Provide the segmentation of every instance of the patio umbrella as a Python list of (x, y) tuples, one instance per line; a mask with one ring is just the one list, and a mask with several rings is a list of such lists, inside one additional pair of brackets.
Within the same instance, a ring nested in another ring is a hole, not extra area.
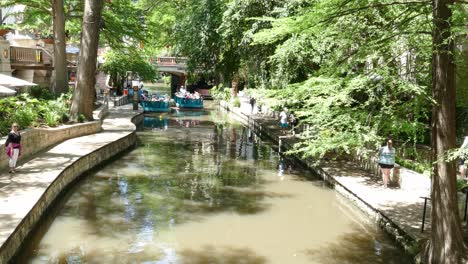
[(14, 87), (31, 86), (35, 86), (38, 84), (33, 83), (17, 78), (8, 75), (2, 74), (0, 74), (0, 85), (1, 85), (9, 87)]
[(16, 94), (16, 91), (14, 90), (0, 85), (0, 96), (12, 96)]

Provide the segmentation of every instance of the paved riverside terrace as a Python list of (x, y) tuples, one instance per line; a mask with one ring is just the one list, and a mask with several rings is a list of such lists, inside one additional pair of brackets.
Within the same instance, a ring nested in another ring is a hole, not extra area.
[[(58, 177), (66, 168), (76, 163), (79, 159), (92, 153), (98, 157), (89, 156), (90, 159), (98, 160), (103, 156), (111, 156), (122, 151), (127, 147), (121, 145), (104, 149), (103, 147), (108, 146), (132, 134), (135, 130), (135, 126), (131, 121), (132, 117), (136, 116), (141, 112), (133, 111), (131, 105), (127, 105), (122, 107), (111, 109), (108, 116), (103, 121), (102, 128), (102, 132), (95, 134), (74, 138), (63, 142), (53, 147), (38, 154), (17, 168), (18, 172), (14, 174), (9, 174), (6, 169), (0, 175), (0, 263), (4, 263), (11, 255), (12, 250), (7, 248), (5, 243), (12, 235), (24, 219), (36, 204), (43, 204), (43, 200), (49, 200), (43, 197), (45, 193), (55, 181), (59, 180)], [(95, 163), (99, 163), (99, 161), (84, 160), (80, 167), (72, 167), (70, 174), (77, 173), (76, 171), (87, 170), (89, 168), (83, 167)], [(59, 182), (58, 193), (65, 183)], [(40, 214), (32, 217), (36, 220), (40, 218)], [(104, 153), (95, 152), (100, 149), (108, 153)], [(20, 242), (15, 241), (16, 244)]]
[[(402, 167), (400, 169), (401, 185), (398, 187), (391, 186), (388, 188), (383, 188), (381, 176), (376, 175), (369, 171), (362, 168), (355, 161), (338, 161), (324, 160), (320, 162), (319, 166), (326, 174), (334, 179), (335, 185), (335, 189), (352, 200), (357, 201), (357, 204), (371, 215), (375, 217), (375, 212), (380, 214), (390, 222), (394, 224), (406, 235), (414, 241), (429, 237), (430, 231), (430, 218), (431, 210), (430, 201), (428, 199), (424, 232), (421, 232), (421, 228), (424, 204), (424, 200), (420, 197), (430, 197), (430, 177), (421, 174)], [(279, 118), (271, 115), (267, 115), (259, 113), (255, 110), (252, 115), (248, 98), (242, 98), (240, 108), (233, 108), (231, 105), (229, 109), (243, 119), (249, 119), (251, 124), (253, 122), (262, 127), (262, 131), (275, 140), (281, 139), (283, 147), (287, 145), (291, 146), (300, 140), (298, 137), (283, 134), (279, 127)], [(460, 216), (463, 217), (465, 202), (465, 195), (459, 194), (459, 202)], [(466, 222), (463, 221), (465, 242), (468, 241), (468, 232)], [(369, 207), (373, 212), (369, 213)]]

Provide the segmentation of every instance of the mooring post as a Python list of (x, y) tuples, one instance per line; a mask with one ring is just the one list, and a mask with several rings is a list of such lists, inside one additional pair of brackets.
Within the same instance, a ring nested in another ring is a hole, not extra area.
[(278, 153), (281, 153), (281, 149), (282, 141), (281, 137), (279, 137), (279, 141), (277, 142), (279, 142), (278, 149)]

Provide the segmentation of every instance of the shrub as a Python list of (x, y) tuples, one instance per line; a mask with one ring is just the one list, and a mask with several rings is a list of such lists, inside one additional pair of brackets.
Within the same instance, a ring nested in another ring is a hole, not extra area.
[(33, 97), (38, 99), (51, 100), (55, 99), (55, 95), (49, 90), (49, 88), (38, 86), (32, 86), (30, 90), (30, 95)]
[(41, 122), (45, 122), (48, 126), (56, 126), (62, 121), (68, 118), (68, 112), (71, 94), (65, 94), (54, 100), (47, 100), (34, 98), (27, 94), (23, 94), (17, 97), (11, 97), (0, 99), (0, 135), (5, 135), (10, 131), (10, 127), (13, 122), (17, 122), (21, 129), (36, 125)]
[(231, 91), (229, 88), (225, 88), (221, 85), (220, 85), (212, 88), (211, 91), (210, 91), (213, 97), (216, 101), (229, 101), (231, 98)]
[(241, 102), (239, 97), (235, 97), (232, 102), (233, 106), (235, 107), (239, 107), (241, 106)]
[(77, 118), (78, 122), (82, 123), (86, 121), (86, 117), (82, 114), (79, 114), (78, 119)]
[(58, 125), (61, 117), (57, 112), (53, 111), (47, 111), (44, 116), (44, 120), (47, 125), (51, 127), (54, 127)]

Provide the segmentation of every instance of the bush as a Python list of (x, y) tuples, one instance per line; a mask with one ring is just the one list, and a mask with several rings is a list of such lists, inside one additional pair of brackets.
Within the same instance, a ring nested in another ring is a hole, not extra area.
[(241, 102), (239, 97), (235, 97), (232, 102), (233, 106), (235, 107), (239, 107), (241, 106)]
[(210, 92), (211, 92), (212, 97), (217, 101), (229, 101), (231, 98), (231, 89), (227, 88), (225, 88), (221, 85), (220, 85), (212, 88)]
[(82, 123), (86, 121), (86, 117), (82, 114), (79, 114), (78, 119), (77, 117), (78, 122)]
[(34, 98), (27, 94), (23, 94), (17, 97), (11, 97), (0, 99), (0, 135), (6, 135), (10, 130), (11, 124), (15, 122), (19, 124), (20, 128), (23, 129), (31, 126), (35, 126), (43, 122), (50, 126), (55, 126), (68, 117), (68, 111), (71, 94), (65, 94), (54, 100), (47, 100)]
[(60, 117), (61, 117), (57, 112), (53, 111), (47, 111), (44, 116), (44, 120), (47, 125), (51, 127), (54, 127), (58, 125), (60, 121)]
[(30, 90), (30, 95), (33, 97), (38, 99), (51, 100), (55, 99), (55, 95), (49, 90), (49, 88), (38, 86), (32, 86)]

